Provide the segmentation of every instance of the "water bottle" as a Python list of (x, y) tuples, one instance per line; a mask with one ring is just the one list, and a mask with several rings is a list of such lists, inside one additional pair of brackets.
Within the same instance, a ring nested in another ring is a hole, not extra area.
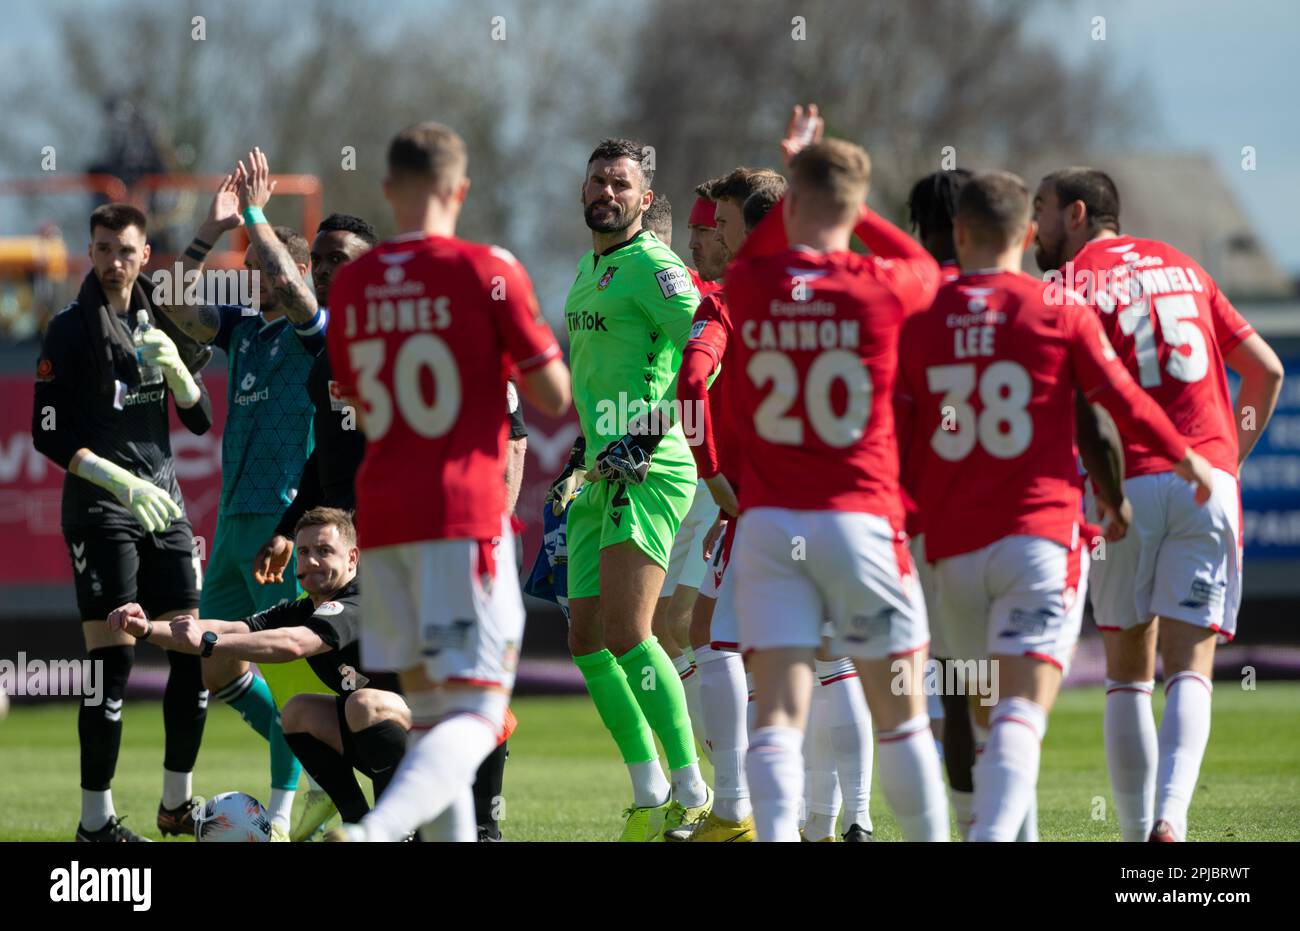
[(146, 364), (142, 358), (142, 351), (144, 347), (143, 339), (145, 334), (152, 329), (146, 310), (139, 310), (137, 314), (137, 324), (133, 332), (133, 342), (139, 367), (141, 386), (148, 386), (162, 383), (164, 379), (161, 368), (156, 365)]

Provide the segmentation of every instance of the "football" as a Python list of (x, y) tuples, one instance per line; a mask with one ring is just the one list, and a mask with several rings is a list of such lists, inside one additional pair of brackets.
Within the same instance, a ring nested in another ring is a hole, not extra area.
[(259, 801), (250, 795), (242, 792), (226, 792), (213, 797), (204, 804), (195, 818), (195, 839), (200, 842), (268, 842), (271, 838), (271, 817)]

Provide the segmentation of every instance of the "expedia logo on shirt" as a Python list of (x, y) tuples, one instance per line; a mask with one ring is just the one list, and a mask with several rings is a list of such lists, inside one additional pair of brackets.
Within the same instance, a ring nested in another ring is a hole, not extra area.
[(597, 331), (608, 332), (605, 318), (602, 314), (585, 311), (566, 313), (566, 323), (570, 332), (581, 331), (593, 332)]

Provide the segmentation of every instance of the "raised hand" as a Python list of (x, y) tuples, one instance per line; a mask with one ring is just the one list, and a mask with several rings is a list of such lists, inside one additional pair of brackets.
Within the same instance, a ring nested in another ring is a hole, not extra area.
[(270, 180), (269, 164), (265, 154), (256, 146), (247, 156), (248, 166), (241, 159), (238, 170), (242, 173), (242, 182), (238, 188), (240, 211), (249, 207), (263, 208), (269, 200), (276, 186), (276, 182)]
[(820, 116), (817, 104), (809, 104), (806, 110), (802, 105), (795, 105), (792, 110), (791, 117), (781, 144), (784, 163), (788, 169), (791, 158), (805, 147), (821, 140), (824, 132), (824, 121)]
[(204, 228), (215, 231), (217, 235), (243, 225), (238, 189), (242, 179), (242, 168), (224, 177), (211, 203), (203, 224)]

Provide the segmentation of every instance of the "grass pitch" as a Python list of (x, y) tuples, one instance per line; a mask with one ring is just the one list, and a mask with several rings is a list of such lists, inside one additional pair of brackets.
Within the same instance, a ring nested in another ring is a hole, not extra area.
[[(1300, 839), (1300, 683), (1265, 682), (1249, 692), (1226, 680), (1216, 685), (1210, 742), (1190, 816), (1190, 840), (1294, 841)], [(509, 841), (597, 841), (617, 838), (622, 810), (629, 802), (629, 784), (612, 743), (586, 697), (520, 698), (512, 705), (520, 721), (506, 769), (503, 831)], [(76, 705), (17, 706), (0, 725), (0, 841), (69, 841), (75, 832), (79, 809)], [(1064, 692), (1049, 722), (1039, 788), (1039, 821), (1042, 840), (1118, 840), (1102, 743), (1102, 689), (1082, 688)], [(113, 790), (116, 808), (132, 828), (158, 840), (154, 818), (161, 790), (162, 716), (159, 702), (128, 701), (125, 707), (123, 743)], [(195, 776), (195, 793), (208, 796), (239, 789), (264, 800), (269, 796), (267, 747), (228, 707), (213, 704)], [(896, 840), (900, 837), (878, 787), (871, 802), (877, 840)], [(1157, 688), (1155, 701), (1158, 716), (1164, 699)]]

